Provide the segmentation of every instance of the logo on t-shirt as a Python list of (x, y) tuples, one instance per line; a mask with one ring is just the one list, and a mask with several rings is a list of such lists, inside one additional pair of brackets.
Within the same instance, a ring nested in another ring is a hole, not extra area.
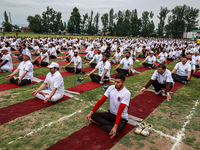
[(25, 70), (25, 67), (22, 69)]
[(188, 69), (186, 67), (185, 71), (187, 74)]
[(165, 78), (163, 81), (164, 85), (166, 82)]
[(51, 90), (51, 82), (48, 82), (48, 89)]

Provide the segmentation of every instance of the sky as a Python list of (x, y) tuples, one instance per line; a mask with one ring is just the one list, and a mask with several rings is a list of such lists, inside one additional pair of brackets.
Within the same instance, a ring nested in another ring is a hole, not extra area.
[[(113, 8), (115, 13), (119, 10), (125, 10), (127, 9), (132, 10), (137, 9), (138, 13), (138, 16), (141, 17), (143, 11), (153, 11), (154, 15), (153, 20), (156, 28), (159, 21), (157, 17), (160, 11), (160, 7), (166, 7), (171, 10), (172, 9), (177, 5), (181, 6), (185, 4), (191, 7), (195, 8), (200, 9), (200, 1), (198, 0), (0, 0), (0, 24), (2, 23), (4, 19), (4, 15), (3, 14), (5, 10), (9, 15), (9, 11), (11, 15), (12, 24), (16, 24), (20, 26), (28, 26), (27, 17), (29, 16), (33, 16), (36, 14), (42, 15), (42, 12), (46, 11), (46, 7), (48, 6), (56, 11), (58, 11), (62, 13), (62, 20), (66, 22), (68, 21), (71, 13), (74, 7), (78, 8), (81, 15), (82, 16), (86, 13), (90, 14), (91, 10), (93, 10), (94, 14), (95, 15), (98, 11), (100, 14), (100, 16), (105, 13), (109, 13), (110, 9)], [(198, 20), (200, 20), (200, 13), (198, 19)], [(167, 20), (166, 18), (166, 22), (167, 24)], [(199, 25), (200, 25), (200, 21), (199, 21)], [(101, 24), (100, 27), (101, 29)]]

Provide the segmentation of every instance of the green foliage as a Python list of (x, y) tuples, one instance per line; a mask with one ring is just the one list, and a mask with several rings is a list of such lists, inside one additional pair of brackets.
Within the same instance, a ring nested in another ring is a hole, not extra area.
[(156, 16), (159, 18), (160, 22), (158, 24), (158, 35), (161, 37), (163, 37), (163, 32), (165, 25), (165, 21), (167, 14), (171, 11), (167, 9), (169, 8), (165, 7), (166, 8), (161, 7), (159, 15), (160, 16)]
[(108, 28), (108, 13), (106, 13), (102, 15), (101, 19), (103, 26), (103, 31), (104, 33), (107, 32)]
[(153, 33), (155, 25), (154, 27), (154, 25), (153, 20), (149, 20), (152, 19), (154, 15), (152, 11), (151, 12), (145, 11), (142, 13), (142, 22), (141, 35), (144, 36), (150, 36), (151, 33)]
[(81, 21), (81, 16), (77, 7), (74, 7), (72, 12), (71, 13), (70, 20), (69, 18), (68, 25), (67, 24), (68, 31), (69, 33), (73, 33), (80, 34), (81, 30), (81, 25), (80, 27)]
[(2, 23), (3, 27), (4, 27), (6, 32), (8, 32), (12, 31), (12, 24), (8, 21), (8, 19), (9, 21), (8, 16), (6, 11), (4, 11), (4, 21)]

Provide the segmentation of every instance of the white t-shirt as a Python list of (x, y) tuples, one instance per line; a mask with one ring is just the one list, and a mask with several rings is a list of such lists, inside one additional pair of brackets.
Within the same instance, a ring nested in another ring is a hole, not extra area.
[(191, 66), (191, 70), (195, 70), (196, 69), (195, 62), (194, 60), (188, 60), (187, 63), (189, 63)]
[(8, 67), (12, 69), (11, 70), (13, 69), (12, 58), (10, 54), (6, 54), (8, 55), (3, 55), (1, 59), (2, 61), (3, 59), (3, 62), (7, 60), (9, 61), (4, 65), (4, 67)]
[(127, 58), (123, 58), (120, 62), (120, 64), (123, 64), (123, 69), (124, 69), (128, 70), (130, 65), (132, 65), (131, 70), (133, 67), (133, 61), (129, 56), (128, 60)]
[[(50, 54), (52, 53), (52, 55), (53, 55), (57, 57), (56, 49), (53, 47), (52, 48), (49, 48), (49, 50), (48, 50)], [(53, 52), (53, 53), (52, 53)]]
[(121, 60), (121, 53), (120, 52), (118, 53), (116, 52), (114, 56), (115, 56), (116, 61), (118, 61), (118, 57), (120, 62)]
[(80, 62), (77, 68), (80, 69), (82, 68), (82, 60), (80, 56), (74, 57), (76, 56), (74, 56), (71, 61), (72, 62), (74, 63), (74, 67), (76, 67), (77, 63)]
[(154, 61), (156, 61), (156, 58), (153, 54), (152, 58), (151, 56), (147, 56), (146, 59), (148, 62), (148, 64), (153, 64)]
[(63, 78), (59, 71), (56, 71), (52, 76), (51, 72), (48, 73), (45, 79), (44, 83), (47, 83), (48, 85), (48, 90), (52, 91), (54, 87), (57, 88), (56, 93), (64, 94), (64, 85)]
[(160, 61), (164, 61), (167, 56), (168, 56), (166, 52), (165, 53), (161, 52), (159, 55), (160, 59)]
[(37, 46), (34, 46), (33, 49), (37, 51), (36, 52), (38, 55), (40, 53), (38, 44)]
[(191, 65), (188, 63), (187, 62), (184, 66), (182, 63), (183, 62), (180, 62), (176, 64), (174, 69), (178, 70), (177, 71), (177, 75), (182, 76), (187, 76), (188, 75), (188, 71), (191, 71)]
[(115, 89), (115, 85), (111, 85), (106, 91), (104, 95), (109, 98), (110, 98), (110, 112), (113, 114), (117, 115), (118, 110), (121, 103), (125, 104), (126, 106), (121, 116), (124, 119), (128, 120), (128, 108), (130, 100), (131, 94), (129, 90), (125, 87), (120, 91), (117, 91), (116, 87)]
[(155, 71), (151, 78), (152, 80), (156, 80), (161, 84), (165, 84), (166, 82), (170, 82), (174, 83), (171, 72), (170, 72), (167, 68), (163, 74), (159, 74), (156, 69)]
[(41, 52), (40, 55), (40, 56), (42, 60), (45, 55), (47, 57), (42, 61), (45, 62), (49, 63), (49, 56), (47, 52), (45, 53)]
[(193, 61), (194, 59), (195, 65), (198, 65), (199, 59), (200, 61), (200, 56), (198, 54), (197, 56), (193, 55), (192, 58)]
[(88, 63), (92, 63), (95, 59), (97, 64), (99, 62), (102, 60), (102, 54), (95, 54), (95, 55), (91, 61)]
[(96, 68), (99, 70), (98, 75), (101, 76), (102, 76), (102, 75), (105, 69), (106, 70), (107, 68), (107, 71), (105, 75), (106, 76), (110, 78), (110, 73), (111, 65), (109, 61), (106, 61), (104, 64), (103, 61), (101, 61), (96, 65), (95, 69)]
[(24, 77), (23, 79), (30, 79), (32, 82), (33, 78), (33, 65), (30, 60), (29, 60), (25, 62), (23, 61), (21, 62), (17, 68), (19, 69), (19, 78), (20, 78), (25, 70), (27, 70), (28, 71)]

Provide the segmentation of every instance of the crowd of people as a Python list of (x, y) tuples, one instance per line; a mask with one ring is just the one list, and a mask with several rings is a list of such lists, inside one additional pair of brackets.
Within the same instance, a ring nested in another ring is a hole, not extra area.
[[(95, 38), (91, 39), (87, 38), (36, 38), (0, 37), (0, 71), (2, 72), (13, 72), (5, 78), (10, 80), (10, 82), (20, 85), (25, 85), (31, 83), (33, 80), (34, 74), (33, 65), (37, 65), (39, 67), (48, 67), (50, 70), (45, 79), (43, 84), (36, 90), (31, 93), (33, 95), (47, 103), (48, 102), (55, 102), (61, 99), (64, 94), (64, 83), (63, 78), (58, 69), (64, 69), (68, 72), (78, 74), (83, 73), (82, 69), (83, 59), (88, 61), (87, 65), (95, 69), (85, 75), (85, 78), (90, 77), (93, 82), (103, 84), (111, 79), (110, 75), (111, 67), (111, 63), (115, 64), (116, 66), (113, 71), (117, 71), (118, 73), (115, 78), (115, 85), (109, 87), (106, 91), (103, 97), (99, 100), (90, 113), (86, 116), (85, 120), (87, 123), (90, 119), (94, 123), (100, 125), (103, 130), (109, 133), (112, 138), (123, 129), (128, 120), (128, 109), (130, 98), (130, 91), (125, 86), (125, 78), (135, 72), (134, 68), (134, 61), (139, 61), (139, 59), (143, 59), (140, 64), (147, 68), (155, 70), (151, 78), (145, 86), (140, 91), (141, 94), (152, 84), (156, 94), (161, 94), (167, 97), (168, 102), (171, 98), (170, 91), (174, 85), (174, 81), (185, 84), (190, 80), (192, 76), (199, 72), (197, 70), (200, 65), (200, 58), (199, 54), (200, 50), (200, 46), (195, 41), (166, 39), (142, 39), (120, 38)], [(66, 56), (61, 58), (69, 64), (61, 67), (55, 62), (49, 63), (49, 59), (60, 59), (57, 55), (64, 52)], [(108, 112), (98, 113), (95, 111), (105, 102), (107, 98), (110, 98), (110, 108)], [(166, 67), (167, 60), (176, 62), (174, 69), (170, 71)], [(13, 71), (12, 57), (21, 61), (18, 67)], [(78, 54), (83, 53), (85, 54), (84, 59)], [(36, 59), (32, 59), (32, 55), (36, 55)], [(162, 92), (162, 88), (166, 88), (166, 91)], [(68, 66), (73, 63), (73, 67)], [(98, 74), (93, 74), (97, 71), (98, 69)], [(12, 53), (15, 51), (20, 53)], [(18, 77), (15, 76), (19, 73)], [(46, 86), (48, 88), (44, 90)]]

